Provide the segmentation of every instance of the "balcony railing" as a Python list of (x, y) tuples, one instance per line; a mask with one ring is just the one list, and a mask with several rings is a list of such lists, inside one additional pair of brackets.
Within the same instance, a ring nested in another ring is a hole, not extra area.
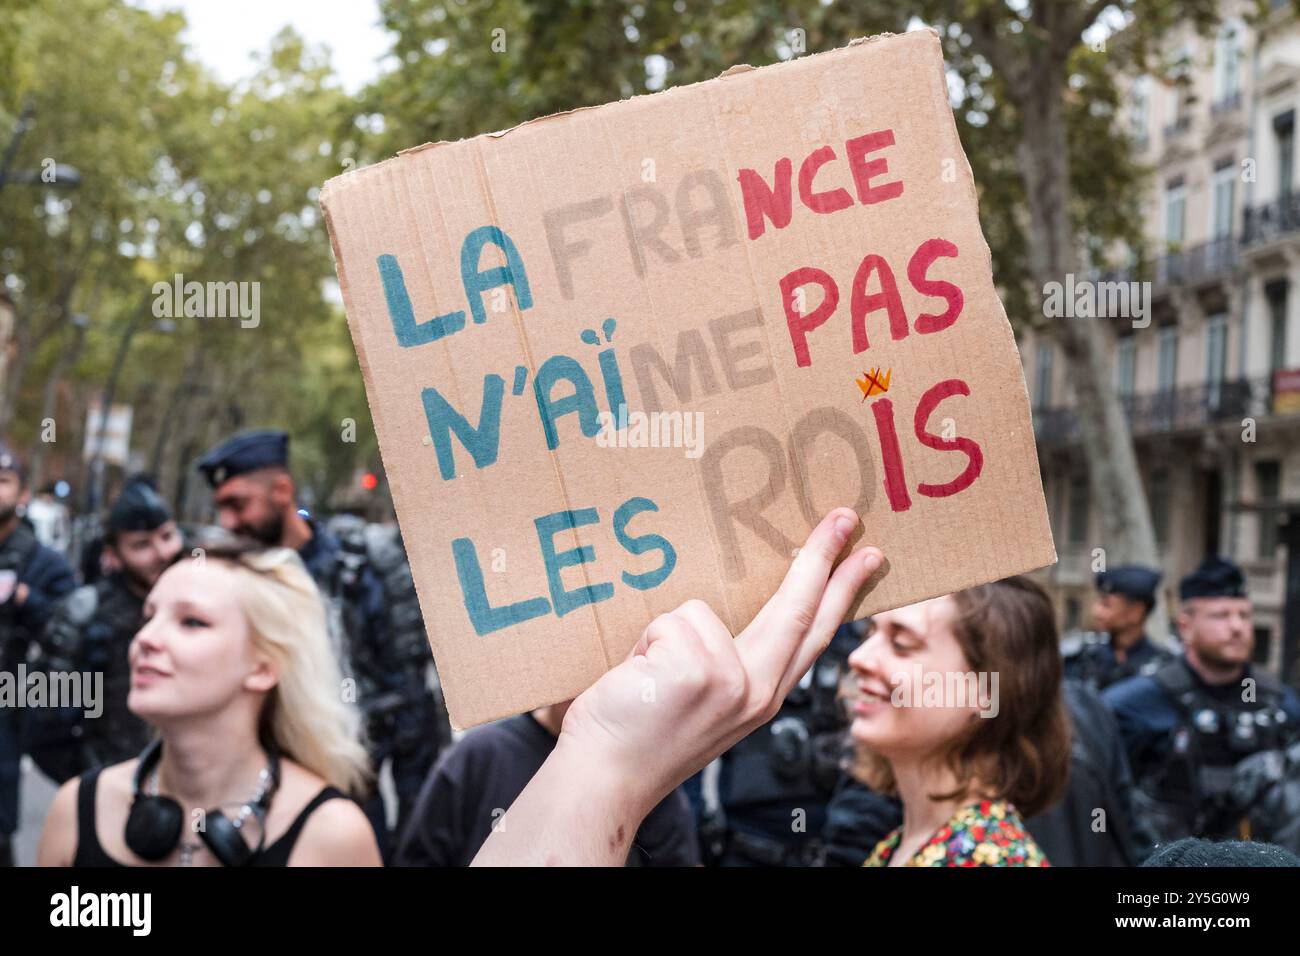
[(1248, 208), (1245, 212), (1242, 244), (1247, 245), (1272, 240), (1300, 229), (1300, 193), (1287, 193), (1272, 202), (1252, 208)]
[[(1224, 422), (1240, 422), (1247, 417), (1258, 419), (1273, 415), (1272, 377), (1214, 382), (1167, 391), (1123, 396), (1121, 402), (1132, 433), (1137, 436), (1192, 430)], [(1035, 437), (1043, 445), (1059, 445), (1080, 441), (1081, 433), (1077, 410), (1073, 407), (1034, 409)]]
[(1164, 139), (1168, 141), (1180, 136), (1187, 132), (1191, 126), (1191, 118), (1190, 114), (1185, 114), (1176, 118), (1174, 122), (1164, 126), (1163, 131)]
[(1242, 102), (1240, 91), (1215, 102), (1211, 106), (1211, 117), (1218, 118), (1227, 115), (1239, 109)]
[(1176, 252), (1172, 252), (1136, 266), (1125, 267), (1096, 273), (1092, 278), (1098, 282), (1114, 282), (1151, 281), (1155, 291), (1186, 283), (1196, 285), (1229, 276), (1235, 268), (1238, 260), (1238, 240), (1232, 236), (1224, 236)]
[(1185, 254), (1180, 251), (1167, 254), (1156, 259), (1151, 281), (1156, 288), (1162, 288), (1183, 283), (1185, 274)]
[(1233, 236), (1224, 236), (1193, 246), (1181, 253), (1183, 260), (1183, 278), (1186, 282), (1197, 283), (1214, 279), (1230, 273), (1236, 264), (1237, 242)]

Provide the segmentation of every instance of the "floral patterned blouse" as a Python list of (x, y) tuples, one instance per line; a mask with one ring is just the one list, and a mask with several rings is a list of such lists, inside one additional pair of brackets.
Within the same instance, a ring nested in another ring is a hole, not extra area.
[[(1044, 854), (1025, 829), (1015, 808), (1005, 800), (990, 801), (984, 800), (960, 808), (948, 823), (938, 829), (905, 865), (961, 867), (988, 866), (1014, 867), (1027, 866), (1044, 867), (1050, 865)], [(899, 844), (903, 830), (899, 827), (879, 843), (864, 866), (886, 866)]]

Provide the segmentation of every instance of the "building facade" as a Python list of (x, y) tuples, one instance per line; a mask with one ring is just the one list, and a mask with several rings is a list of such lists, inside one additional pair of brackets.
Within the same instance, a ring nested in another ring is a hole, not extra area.
[[(1255, 610), (1256, 660), (1294, 681), (1300, 656), (1300, 634), (1285, 632), (1286, 556), (1281, 527), (1289, 505), (1300, 505), (1300, 202), (1295, 156), (1296, 113), (1300, 108), (1300, 24), (1288, 6), (1280, 6), (1255, 27), (1230, 14), (1211, 37), (1199, 37), (1190, 26), (1169, 36), (1164, 50), (1175, 80), (1139, 77), (1129, 83), (1125, 118), (1139, 159), (1153, 170), (1143, 208), (1147, 257), (1116, 272), (1089, 275), (1094, 282), (1150, 282), (1149, 312), (1139, 319), (1060, 319), (1055, 321), (1107, 321), (1114, 383), (1131, 427), (1163, 561), (1163, 588), (1169, 609), (1176, 610), (1176, 582), (1211, 552), (1231, 556), (1246, 572)], [(1019, 341), (1034, 413), (1045, 491), (1061, 562), (1044, 573), (1066, 630), (1089, 627), (1093, 569), (1107, 545), (1089, 487), (1071, 391), (1061, 353), (1051, 336), (1027, 331)]]

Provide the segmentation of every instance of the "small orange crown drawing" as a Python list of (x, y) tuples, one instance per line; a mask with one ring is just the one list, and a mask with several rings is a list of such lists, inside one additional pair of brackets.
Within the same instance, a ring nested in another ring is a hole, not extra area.
[(868, 372), (864, 372), (863, 378), (853, 380), (863, 393), (863, 401), (872, 396), (882, 394), (888, 391), (891, 379), (892, 369), (887, 369), (882, 372), (880, 368), (875, 368)]

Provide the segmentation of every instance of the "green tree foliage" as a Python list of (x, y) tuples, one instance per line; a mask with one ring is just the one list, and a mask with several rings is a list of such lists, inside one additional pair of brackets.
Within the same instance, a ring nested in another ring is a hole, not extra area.
[[(77, 167), (83, 182), (75, 191), (11, 183), (0, 190), (0, 272), (18, 309), (18, 341), (3, 390), (0, 427), (20, 446), (39, 448), (76, 479), (87, 405), (104, 390), (124, 335), (132, 342), (114, 397), (135, 407), (134, 449), (164, 475), (164, 491), (173, 492), (197, 452), (227, 431), (254, 425), (279, 425), (294, 434), (295, 468), (323, 499), (358, 467), (376, 463), (376, 449), (361, 382), (340, 307), (325, 298), (334, 271), (317, 199), (320, 184), (342, 170), (335, 143), (347, 144), (354, 108), (322, 56), (290, 31), (278, 35), (252, 79), (231, 89), (207, 73), (184, 47), (180, 14), (153, 15), (116, 0), (74, 0), (60, 5), (28, 5), (5, 11), (0, 51), (12, 68), (0, 94), (0, 129), (7, 133), (25, 102), (35, 107), (35, 122), (21, 143), (14, 166), (39, 169), (45, 157)], [(154, 284), (180, 273), (187, 281), (259, 283), (260, 323), (246, 328), (235, 318), (174, 316), (171, 331), (158, 330)], [(56, 445), (39, 444), (43, 414), (51, 410), (58, 426)], [(339, 441), (345, 417), (357, 421), (355, 444)], [(89, 320), (84, 332), (71, 319), (80, 313)]]
[[(364, 103), (369, 114), (382, 114), (385, 150), (505, 127), (538, 114), (582, 106), (709, 77), (738, 62), (756, 65), (841, 46), (855, 37), (929, 26), (941, 37), (959, 132), (979, 190), (981, 216), (993, 255), (994, 272), (1014, 326), (1043, 325), (1040, 290), (1087, 265), (1105, 266), (1099, 254), (1120, 244), (1140, 245), (1139, 197), (1145, 177), (1117, 120), (1122, 74), (1155, 68), (1162, 37), (1176, 24), (1188, 22), (1208, 31), (1220, 16), (1214, 0), (1118, 0), (919, 0), (904, 5), (888, 0), (755, 0), (694, 3), (407, 0), (383, 0), (384, 21), (396, 34), (402, 69), (377, 83)], [(1154, 535), (1126, 421), (1110, 382), (1104, 331), (1097, 322), (1050, 329), (1060, 339), (1068, 373), (1078, 396), (1086, 464), (1097, 501), (1102, 502), (1106, 546), (1119, 558), (1155, 561)], [(1124, 30), (1103, 47), (1093, 48), (1083, 39), (1103, 14)]]
[[(976, 53), (958, 19), (945, 15), (946, 4), (824, 3), (819, 0), (714, 0), (668, 3), (585, 0), (546, 3), (517, 0), (385, 0), (380, 4), (385, 24), (395, 34), (393, 53), (400, 65), (365, 92), (358, 109), (369, 117), (382, 116), (382, 134), (370, 141), (369, 161), (424, 142), (451, 140), (511, 126), (541, 116), (711, 78), (740, 62), (756, 66), (840, 47), (856, 37), (907, 30), (919, 12), (942, 31), (958, 129), (980, 191), (982, 220), (994, 257), (994, 271), (1014, 322), (1030, 322), (1039, 311), (1028, 267), (1024, 190), (1017, 154), (1022, 115), (988, 61)], [(1066, 111), (1071, 161), (1080, 172), (1071, 202), (1082, 232), (1105, 240), (1140, 241), (1140, 219), (1136, 199), (1144, 171), (1133, 162), (1127, 142), (1113, 128), (1118, 99), (1114, 56), (1079, 44), (1070, 57)]]
[[(288, 31), (277, 38), (253, 79), (230, 89), (206, 72), (183, 45), (181, 14), (150, 14), (118, 0), (73, 0), (56, 6), (19, 0), (0, 9), (0, 132), (9, 130), (27, 101), (35, 105), (36, 122), (22, 143), (14, 165), (31, 170), (47, 159), (79, 168), (83, 185), (70, 191), (11, 184), (0, 191), (0, 274), (18, 307), (19, 338), (0, 390), (0, 431), (31, 448), (52, 405), (64, 461), (75, 459), (86, 405), (103, 391), (125, 332), (136, 330), (116, 396), (137, 406), (136, 446), (173, 481), (204, 444), (236, 426), (279, 423), (295, 432), (298, 470), (324, 496), (362, 464), (377, 465), (373, 434), (341, 313), (322, 291), (333, 272), (316, 198), (319, 185), (333, 175), (411, 146), (509, 127), (536, 117), (711, 78), (736, 63), (759, 65), (839, 47), (856, 37), (929, 25), (942, 37), (957, 125), (980, 191), (981, 214), (1009, 314), (1018, 327), (1037, 321), (1042, 284), (1079, 268), (1081, 247), (1099, 252), (1140, 238), (1137, 200), (1143, 177), (1116, 122), (1121, 72), (1152, 68), (1168, 28), (1186, 20), (1208, 30), (1220, 14), (1213, 0), (1116, 2), (970, 0), (900, 4), (877, 0), (379, 0), (393, 44), (386, 72), (354, 98), (332, 80), (328, 61)], [(1092, 466), (1112, 472), (1093, 479), (1100, 502), (1142, 497), (1115, 397), (1098, 393), (1097, 342), (1064, 340), (1072, 377), (1084, 386)], [(170, 334), (153, 328), (152, 287), (178, 273), (198, 281), (260, 282), (262, 324), (249, 330), (230, 320), (180, 318)], [(1090, 49), (1081, 39), (1104, 9), (1129, 25), (1102, 50)], [(1112, 517), (1121, 537), (1150, 526), (1143, 507), (1122, 506)], [(357, 444), (339, 442), (343, 419), (357, 421)]]

